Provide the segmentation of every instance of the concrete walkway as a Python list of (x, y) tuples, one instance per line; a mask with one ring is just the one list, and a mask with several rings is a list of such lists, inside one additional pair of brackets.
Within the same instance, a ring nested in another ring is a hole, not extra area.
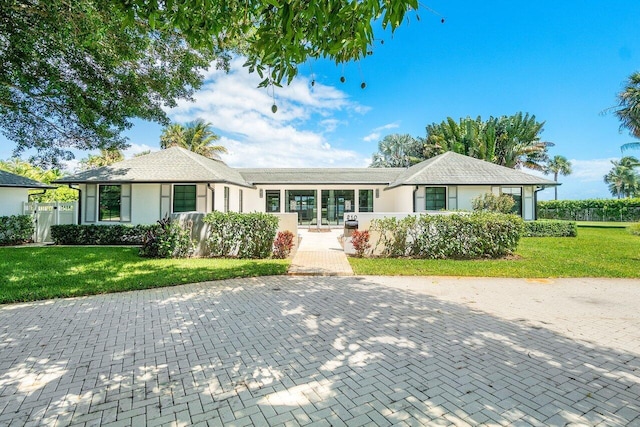
[(349, 276), (353, 275), (353, 271), (338, 239), (343, 233), (343, 229), (335, 229), (319, 231), (310, 231), (306, 229), (298, 229), (299, 235), (302, 239), (288, 271), (289, 275), (328, 276)]
[(132, 292), (0, 306), (0, 426), (380, 426), (477, 426), (640, 426), (640, 287), (639, 280), (564, 279), (549, 283), (528, 282), (522, 279), (494, 279), (277, 276), (212, 282)]

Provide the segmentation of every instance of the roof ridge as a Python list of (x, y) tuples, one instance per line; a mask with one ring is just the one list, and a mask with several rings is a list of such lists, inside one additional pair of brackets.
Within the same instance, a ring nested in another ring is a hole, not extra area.
[[(428, 162), (430, 162), (429, 163), (420, 168), (417, 168), (417, 172), (416, 172), (408, 177), (405, 181), (413, 178), (419, 174), (426, 169), (439, 162), (446, 154), (450, 152), (451, 151), (448, 151), (437, 156), (430, 158), (432, 159), (427, 159), (420, 163)], [(419, 163), (415, 165), (413, 166), (417, 166), (421, 164)]]

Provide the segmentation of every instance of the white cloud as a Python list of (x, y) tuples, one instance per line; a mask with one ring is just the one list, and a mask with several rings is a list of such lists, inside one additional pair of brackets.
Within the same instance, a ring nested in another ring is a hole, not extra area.
[(229, 73), (213, 69), (208, 71), (205, 84), (194, 96), (195, 102), (183, 102), (167, 113), (177, 122), (188, 122), (199, 117), (211, 123), (222, 136), (220, 141), (230, 152), (222, 158), (232, 167), (247, 167), (350, 166), (361, 157), (355, 151), (331, 146), (324, 133), (333, 131), (344, 122), (335, 118), (334, 114), (357, 114), (367, 109), (350, 100), (345, 93), (333, 87), (323, 85), (317, 82), (311, 87), (309, 80), (303, 76), (297, 77), (290, 85), (275, 89), (275, 103), (278, 108), (276, 115), (271, 110), (274, 100), (272, 88), (257, 88), (260, 76), (250, 74), (242, 66), (242, 60), (234, 60)]
[(382, 131), (397, 128), (399, 127), (399, 124), (396, 122), (392, 123), (386, 124), (385, 125), (374, 128), (367, 136), (363, 137), (363, 141), (367, 142), (378, 141), (379, 141), (380, 137), (381, 137)]
[[(558, 189), (558, 198), (575, 200), (579, 199), (602, 198), (607, 198), (611, 197), (603, 178), (609, 171), (612, 167), (611, 162), (615, 158), (608, 158), (604, 159), (594, 159), (584, 160), (570, 159), (572, 166), (572, 174), (565, 176), (559, 176), (558, 181), (562, 184)], [(539, 200), (548, 200), (554, 198), (554, 189), (548, 189), (539, 193)], [(544, 176), (540, 173), (526, 171), (537, 175)], [(546, 179), (553, 179), (552, 175), (547, 175)]]

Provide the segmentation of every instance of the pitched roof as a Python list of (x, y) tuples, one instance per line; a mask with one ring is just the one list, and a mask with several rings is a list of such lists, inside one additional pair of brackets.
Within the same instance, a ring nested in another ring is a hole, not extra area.
[(141, 183), (174, 182), (223, 182), (250, 187), (237, 170), (231, 168), (221, 161), (210, 159), (180, 147), (169, 148), (102, 167), (77, 173), (63, 178), (55, 182), (64, 183), (132, 182)]
[(50, 189), (55, 187), (21, 176), (6, 171), (0, 170), (0, 187), (30, 188), (35, 188)]
[(237, 169), (247, 182), (254, 184), (380, 184), (387, 185), (394, 181), (399, 174), (406, 169), (400, 168), (244, 168), (246, 169)]
[(445, 185), (533, 185), (554, 186), (559, 184), (553, 181), (520, 171), (453, 152), (447, 152), (417, 164), (405, 170), (388, 188), (392, 188), (403, 185), (422, 185), (426, 184)]

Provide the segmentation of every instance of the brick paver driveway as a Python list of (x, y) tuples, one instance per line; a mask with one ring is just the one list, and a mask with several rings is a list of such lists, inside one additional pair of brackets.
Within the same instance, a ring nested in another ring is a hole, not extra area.
[[(640, 425), (640, 355), (632, 347), (604, 345), (597, 340), (607, 333), (588, 335), (591, 329), (613, 328), (621, 343), (638, 339), (638, 315), (625, 308), (619, 316), (614, 305), (608, 308), (609, 318), (592, 318), (589, 307), (617, 294), (608, 290), (590, 298), (577, 299), (549, 287), (548, 310), (526, 310), (514, 317), (507, 304), (493, 307), (484, 290), (469, 284), (469, 302), (458, 301), (441, 288), (448, 285), (427, 279), (413, 289), (384, 285), (384, 279), (344, 277), (277, 277), (237, 280), (83, 298), (0, 306), (0, 425), (350, 425), (446, 425), (450, 424), (555, 425)], [(500, 298), (531, 299), (517, 287), (503, 286)], [(623, 295), (619, 306), (638, 305)], [(639, 286), (638, 281), (622, 283), (619, 289)], [(566, 308), (585, 311), (573, 318)], [(544, 286), (519, 282), (518, 286)]]

